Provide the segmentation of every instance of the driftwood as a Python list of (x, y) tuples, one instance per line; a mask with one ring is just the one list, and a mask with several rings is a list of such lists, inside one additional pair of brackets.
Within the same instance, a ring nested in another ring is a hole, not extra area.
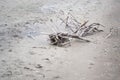
[(62, 46), (65, 45), (65, 44), (70, 42), (69, 38), (73, 38), (81, 40), (86, 42), (90, 42), (91, 41), (78, 37), (80, 36), (74, 35), (70, 35), (66, 33), (59, 33), (55, 34), (51, 34), (49, 35), (50, 41), (52, 45)]
[[(80, 34), (77, 36), (82, 37), (84, 37), (91, 33), (98, 32), (102, 32), (104, 31), (99, 29), (100, 26), (105, 27), (99, 23), (93, 23), (89, 25), (87, 25), (88, 21), (86, 21), (83, 23), (81, 23), (75, 19), (73, 19), (73, 22), (77, 23), (77, 25), (74, 24), (74, 29), (73, 28), (70, 23), (69, 21), (70, 17), (69, 15), (65, 20), (64, 20), (60, 18), (60, 21), (61, 19), (62, 23), (65, 23), (66, 27), (67, 28), (74, 34)], [(74, 18), (72, 15), (71, 16)], [(77, 30), (73, 30), (75, 29)]]
[[(93, 23), (89, 25), (87, 25), (88, 21), (86, 21), (83, 23), (81, 23), (75, 19), (75, 17), (70, 14), (70, 16), (67, 16), (67, 17), (64, 21), (61, 17), (60, 20), (63, 21), (61, 22), (65, 24), (65, 28), (69, 29), (72, 33), (73, 34), (69, 33), (71, 34), (67, 33), (61, 33), (63, 32), (59, 33), (60, 32), (53, 34), (49, 34), (49, 38), (52, 45), (62, 46), (66, 44), (66, 43), (70, 43), (70, 38), (78, 39), (86, 42), (90, 42), (90, 41), (83, 38), (84, 37), (91, 33), (96, 32), (100, 32), (104, 31), (99, 29), (100, 26), (104, 27), (104, 26), (98, 23)], [(72, 21), (71, 19), (72, 16)]]
[[(88, 26), (83, 27), (83, 30), (82, 28), (80, 36), (83, 37), (84, 37), (93, 32), (102, 32), (104, 31), (97, 28), (100, 26), (103, 26), (101, 24), (97, 23), (93, 23)], [(97, 25), (98, 27), (96, 27)]]

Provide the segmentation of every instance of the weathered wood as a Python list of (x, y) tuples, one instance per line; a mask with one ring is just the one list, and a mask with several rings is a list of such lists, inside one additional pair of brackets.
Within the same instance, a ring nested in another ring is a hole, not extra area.
[[(89, 25), (87, 25), (88, 21), (85, 21), (83, 24), (76, 20), (74, 16), (71, 14), (70, 13), (68, 17), (67, 15), (67, 17), (64, 21), (61, 17), (60, 20), (63, 21), (61, 22), (65, 24), (65, 28), (69, 28), (69, 29), (72, 33), (73, 34), (69, 33), (71, 34), (67, 33), (61, 33), (63, 32), (59, 33), (51, 34), (49, 35), (50, 41), (52, 45), (56, 45), (60, 46), (67, 42), (69, 42), (69, 39), (72, 38), (81, 40), (86, 42), (90, 42), (90, 41), (83, 38), (84, 37), (93, 32), (100, 32), (104, 30), (101, 30), (97, 29), (101, 26), (104, 27), (104, 26), (98, 23), (93, 23)], [(71, 22), (69, 22), (69, 19), (72, 19), (70, 21), (73, 21), (72, 25)]]
[(73, 38), (81, 40), (86, 42), (90, 42), (91, 41), (78, 37), (80, 36), (75, 35), (71, 35), (66, 33), (58, 33), (56, 34), (50, 34), (49, 36), (51, 44), (54, 45), (61, 46), (67, 42), (69, 42), (69, 38)]

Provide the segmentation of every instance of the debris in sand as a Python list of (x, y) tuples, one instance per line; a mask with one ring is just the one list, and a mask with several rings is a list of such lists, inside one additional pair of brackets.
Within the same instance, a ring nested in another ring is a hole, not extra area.
[(54, 76), (53, 79), (54, 80), (61, 78), (58, 74), (57, 76)]
[(5, 63), (7, 61), (5, 60), (0, 60)]
[(34, 70), (28, 67), (24, 67), (24, 69), (32, 71)]
[[(92, 33), (93, 34), (95, 32), (103, 32), (103, 30), (99, 29), (101, 25), (101, 27), (105, 27), (99, 23), (93, 23), (88, 25), (88, 21), (83, 22), (85, 23), (79, 23), (81, 22), (77, 21), (73, 15), (69, 13), (66, 19), (65, 20), (61, 18), (58, 18), (63, 22), (60, 22), (65, 24), (64, 28), (65, 26), (64, 30), (65, 28), (65, 32), (55, 31), (58, 29), (59, 31), (59, 29), (56, 25), (55, 28), (50, 27), (51, 29), (54, 33), (51, 34), (43, 33), (40, 34), (49, 35), (49, 39), (51, 44), (54, 45), (59, 46), (63, 46), (67, 44), (71, 45), (70, 44), (70, 39), (75, 38), (73, 39), (78, 39), (86, 42), (90, 42), (91, 41), (83, 38), (83, 37), (87, 36)], [(53, 23), (53, 22), (52, 18), (50, 21)], [(68, 29), (69, 31), (69, 32), (67, 31)]]
[(45, 47), (38, 47), (42, 49), (48, 49)]
[(70, 30), (73, 34), (80, 34), (77, 36), (84, 37), (91, 33), (96, 32), (102, 32), (104, 31), (99, 29), (100, 26), (104, 27), (106, 26), (104, 26), (99, 23), (93, 23), (89, 25), (87, 25), (88, 23), (88, 21), (83, 22), (85, 23), (79, 23), (81, 22), (77, 21), (73, 15), (69, 13), (69, 14), (65, 20), (64, 20), (60, 18), (60, 20), (61, 20), (63, 24), (64, 22), (66, 26), (65, 27)]
[(9, 49), (8, 52), (12, 52), (12, 49)]
[(47, 63), (52, 64), (51, 60), (48, 58), (43, 58), (45, 59), (41, 59), (43, 60)]
[(50, 34), (49, 36), (51, 44), (54, 45), (60, 46), (64, 45), (64, 43), (69, 41), (69, 38), (67, 38), (63, 37), (61, 33), (56, 33), (58, 34)]
[(94, 65), (94, 63), (90, 63), (90, 65)]
[(109, 33), (105, 38), (106, 39), (110, 37), (113, 33), (113, 28), (110, 28), (110, 32)]
[(0, 51), (4, 51), (4, 49), (0, 49)]
[(31, 48), (36, 48), (47, 49), (47, 47), (38, 47), (35, 46)]
[[(98, 26), (102, 25), (98, 23), (95, 23), (91, 24), (89, 26), (85, 26), (81, 31), (80, 37), (81, 35), (82, 37), (86, 36), (91, 33), (96, 32), (103, 32), (103, 30), (100, 30), (96, 27), (92, 27), (94, 26)], [(77, 32), (76, 31), (76, 33), (77, 33)]]
[(49, 35), (50, 41), (52, 45), (62, 46), (66, 44), (68, 42), (70, 45), (70, 41), (69, 38), (73, 38), (82, 40), (86, 42), (90, 42), (90, 41), (82, 38), (76, 35), (72, 35), (65, 33), (59, 33), (55, 34), (51, 34)]
[(29, 70), (31, 68), (25, 67), (24, 68), (24, 69), (28, 69)]
[(50, 61), (50, 59), (49, 58), (45, 58), (42, 60)]
[(1, 76), (2, 77), (7, 77), (12, 76), (13, 72), (12, 74), (12, 71), (8, 71)]
[(0, 27), (5, 27), (9, 25), (5, 23), (6, 24), (0, 24)]
[(35, 67), (40, 69), (44, 67), (40, 64), (37, 64)]
[(13, 35), (14, 38), (19, 37), (19, 35)]
[(28, 52), (31, 54), (29, 55), (33, 55), (37, 54), (33, 51)]

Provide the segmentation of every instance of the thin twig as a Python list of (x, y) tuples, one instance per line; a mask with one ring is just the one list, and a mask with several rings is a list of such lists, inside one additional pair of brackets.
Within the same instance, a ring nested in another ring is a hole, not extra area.
[(78, 29), (73, 33), (76, 33), (84, 26), (89, 22), (87, 21), (83, 23), (79, 28), (80, 29)]
[(110, 32), (109, 33), (105, 38), (105, 39), (109, 38), (112, 34), (113, 32), (113, 28), (110, 28)]

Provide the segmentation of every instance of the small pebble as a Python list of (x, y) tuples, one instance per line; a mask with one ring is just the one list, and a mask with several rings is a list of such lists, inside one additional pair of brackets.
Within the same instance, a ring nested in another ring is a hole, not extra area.
[(12, 49), (11, 49), (7, 52), (12, 52)]
[(44, 67), (40, 65), (42, 64), (37, 64), (36, 68), (42, 68)]

